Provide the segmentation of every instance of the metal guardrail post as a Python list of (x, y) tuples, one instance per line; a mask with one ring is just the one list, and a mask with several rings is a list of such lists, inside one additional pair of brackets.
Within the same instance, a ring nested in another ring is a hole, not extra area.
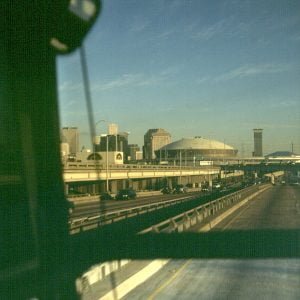
[(188, 215), (187, 213), (184, 214), (183, 223), (183, 229), (186, 230), (191, 227), (191, 219)]
[(192, 219), (191, 218), (192, 225), (195, 225), (199, 220), (201, 215), (199, 213), (197, 209), (194, 209), (193, 213), (191, 217)]
[[(255, 194), (259, 189), (258, 187), (250, 187), (245, 190), (233, 193), (233, 194), (225, 196), (206, 204), (200, 206), (189, 211), (183, 213), (173, 218), (156, 225), (155, 228), (156, 232), (164, 231), (171, 232), (180, 232), (187, 229), (195, 223), (200, 223), (207, 218), (217, 213), (219, 210), (232, 207), (235, 204), (251, 195)], [(147, 232), (151, 231), (151, 228), (143, 230)]]
[(171, 219), (170, 224), (168, 228), (169, 228), (171, 232), (178, 232), (178, 228), (177, 223), (173, 220), (175, 219)]
[(154, 225), (153, 227), (152, 225), (152, 230), (151, 231), (155, 233), (159, 233), (159, 231), (156, 225)]

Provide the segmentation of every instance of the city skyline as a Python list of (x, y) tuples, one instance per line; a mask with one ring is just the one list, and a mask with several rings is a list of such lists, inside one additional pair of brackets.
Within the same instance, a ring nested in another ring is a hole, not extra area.
[[(149, 128), (164, 128), (172, 134), (172, 140), (178, 140), (184, 137), (200, 136), (225, 142), (250, 156), (253, 150), (253, 128), (264, 128), (264, 155), (279, 150), (291, 150), (292, 144), (295, 153), (300, 153), (300, 124), (299, 89), (300, 69), (299, 57), (300, 49), (300, 18), (298, 13), (300, 5), (297, 1), (249, 1), (178, 1), (123, 1), (103, 1), (103, 12), (85, 43), (95, 121), (102, 119), (118, 124), (120, 128), (130, 131), (129, 142), (143, 145), (143, 136)], [(89, 146), (89, 133), (87, 116), (84, 112), (85, 106), (78, 51), (71, 55), (58, 58), (58, 76), (61, 119), (61, 126), (75, 126), (80, 127), (82, 145)], [(106, 132), (105, 123), (97, 127), (97, 132)]]
[[(116, 147), (116, 141), (118, 141), (118, 148), (120, 148), (119, 152), (120, 151), (124, 152), (125, 157), (130, 154), (130, 147), (134, 146), (136, 148), (142, 148), (144, 153), (144, 159), (152, 159), (147, 157), (146, 150), (149, 146), (148, 142), (146, 142), (145, 137), (149, 135), (150, 132), (159, 133), (161, 132), (170, 135), (170, 139), (169, 143), (165, 143), (163, 147), (169, 145), (176, 143), (179, 143), (184, 140), (194, 139), (201, 138), (206, 139), (206, 138), (202, 136), (188, 137), (184, 137), (175, 141), (172, 141), (171, 134), (162, 128), (156, 128), (148, 129), (144, 136), (144, 142), (140, 145), (132, 143), (128, 140), (129, 132), (122, 132), (115, 134), (109, 133), (110, 129), (110, 125), (118, 127), (118, 124), (107, 124), (107, 133), (97, 137), (101, 138), (94, 144), (89, 148), (87, 148), (78, 141), (81, 146), (81, 152), (82, 150), (87, 151), (85, 150), (93, 151), (94, 148), (96, 152), (106, 151), (106, 136), (108, 136), (110, 142), (109, 151), (113, 151)], [(254, 151), (250, 154), (246, 154), (243, 150), (243, 144), (241, 149), (235, 147), (227, 143), (225, 145), (225, 140), (222, 141), (214, 139), (207, 139), (209, 141), (224, 144), (224, 147), (233, 147), (237, 152), (237, 157), (251, 158), (252, 157), (266, 157), (275, 153), (288, 153), (292, 154), (299, 155), (294, 149), (294, 143), (291, 144), (291, 149), (283, 150), (278, 150), (274, 152), (269, 152), (267, 153), (263, 151), (263, 138), (262, 133), (263, 129), (253, 129), (254, 134), (254, 138), (252, 142), (252, 147)], [(120, 146), (120, 139), (125, 135), (126, 137), (126, 145)], [(123, 146), (128, 150), (122, 150)], [(287, 156), (290, 154), (286, 154), (282, 156)], [(260, 136), (256, 136), (258, 132)], [(160, 148), (156, 146), (156, 150)], [(94, 138), (94, 142), (96, 141)], [(78, 130), (78, 128), (75, 129)]]

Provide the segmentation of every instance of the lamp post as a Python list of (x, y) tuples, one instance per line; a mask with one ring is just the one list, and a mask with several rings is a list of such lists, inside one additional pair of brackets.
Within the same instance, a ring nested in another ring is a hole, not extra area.
[(99, 120), (96, 122), (94, 128), (95, 126), (95, 134), (93, 148), (94, 154), (95, 156), (96, 148), (96, 128), (98, 124), (102, 122), (107, 123), (107, 121), (103, 119)]
[(181, 184), (181, 173), (182, 161), (182, 157), (181, 148), (180, 150), (180, 154), (179, 152), (180, 158), (180, 173), (179, 184)]
[(101, 137), (106, 137), (106, 192), (109, 192), (109, 187), (108, 172), (108, 134), (102, 134)]

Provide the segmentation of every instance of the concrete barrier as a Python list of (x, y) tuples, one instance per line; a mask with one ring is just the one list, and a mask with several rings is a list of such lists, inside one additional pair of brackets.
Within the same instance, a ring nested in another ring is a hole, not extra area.
[(140, 234), (151, 232), (182, 232), (187, 230), (193, 226), (199, 224), (203, 223), (210, 218), (215, 215), (219, 214), (223, 210), (227, 210), (221, 216), (223, 217), (218, 216), (214, 223), (211, 221), (203, 226), (203, 231), (208, 231), (211, 227), (216, 225), (219, 222), (248, 201), (256, 196), (260, 193), (271, 187), (271, 185), (267, 184), (269, 185), (253, 186), (245, 189), (225, 196), (178, 215), (162, 222), (158, 224), (152, 226), (140, 232)]
[(161, 191), (138, 191), (140, 192), (136, 192), (138, 198), (139, 197), (145, 197), (149, 196), (162, 195)]
[(130, 260), (124, 260), (126, 259), (122, 260), (114, 261), (102, 263), (98, 265), (93, 266), (79, 278), (76, 281), (76, 288), (78, 293), (81, 294), (89, 289), (91, 285), (104, 279), (113, 272), (117, 271), (119, 270), (130, 262)]
[(262, 189), (261, 189), (252, 195), (247, 197), (243, 200), (239, 202), (232, 207), (227, 210), (222, 214), (218, 216), (211, 221), (210, 222), (199, 229), (199, 232), (206, 232), (210, 230), (227, 217), (235, 211), (244, 205), (249, 201), (258, 195), (263, 192), (267, 189), (271, 187), (269, 186)]

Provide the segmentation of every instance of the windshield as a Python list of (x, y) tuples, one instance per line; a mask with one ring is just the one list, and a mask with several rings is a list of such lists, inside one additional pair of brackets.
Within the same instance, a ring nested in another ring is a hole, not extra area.
[[(215, 139), (235, 147), (240, 155), (251, 156), (253, 149), (252, 128), (264, 128), (264, 155), (280, 150), (300, 152), (299, 127), (299, 18), (297, 1), (263, 1), (239, 3), (235, 1), (128, 1), (104, 1), (102, 14), (85, 42), (94, 110), (95, 120), (102, 119), (112, 123), (117, 123), (121, 131), (130, 131), (130, 141), (142, 147), (144, 135), (149, 128), (163, 128), (171, 133), (173, 141), (186, 137), (202, 136)], [(78, 126), (81, 132), (80, 144), (91, 148), (90, 142), (85, 133), (87, 129), (83, 119), (84, 101), (81, 71), (77, 52), (68, 57), (58, 58), (59, 93), (61, 108), (61, 122), (63, 126)], [(99, 131), (105, 134), (105, 124), (99, 124)]]
[[(298, 1), (175, 1), (125, 1), (104, 1), (101, 15), (84, 42), (85, 54), (78, 50), (68, 56), (57, 56), (57, 68), (61, 131), (61, 155), (64, 168), (65, 194), (70, 203), (70, 234), (79, 234), (83, 231), (120, 222), (120, 234), (135, 233), (195, 232), (232, 233), (228, 238), (236, 241), (239, 237), (238, 232), (258, 232), (274, 230), (298, 230), (300, 206), (300, 103), (299, 99), (300, 59), (300, 5)], [(255, 297), (296, 299), (299, 294), (300, 259), (264, 260), (229, 260), (240, 255), (239, 246), (236, 251), (225, 243), (224, 260), (208, 259), (170, 260), (157, 249), (157, 256), (165, 259), (129, 261), (124, 253), (123, 261), (102, 262), (90, 269), (77, 280), (78, 290), (83, 299), (107, 299), (100, 297), (134, 299), (199, 299), (242, 298), (251, 299)], [(85, 88), (89, 89), (92, 101), (93, 132), (90, 127), (91, 114), (86, 108)], [(89, 86), (83, 84), (83, 67), (88, 68)], [(240, 248), (248, 245), (248, 258), (256, 252), (242, 239)], [(138, 218), (133, 231), (129, 220), (134, 217)], [(270, 258), (281, 249), (268, 249)], [(83, 54), (88, 65), (80, 64)], [(190, 294), (180, 294), (187, 286)], [(300, 240), (294, 240), (296, 250)], [(273, 238), (266, 233), (266, 241)], [(191, 251), (195, 245), (187, 245)]]

